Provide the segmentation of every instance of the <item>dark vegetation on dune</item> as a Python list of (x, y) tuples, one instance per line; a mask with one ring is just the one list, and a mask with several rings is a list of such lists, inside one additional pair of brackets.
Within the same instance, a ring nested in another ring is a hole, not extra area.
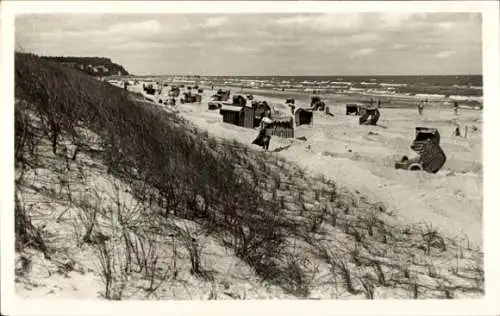
[[(245, 262), (264, 280), (280, 286), (287, 292), (299, 297), (308, 297), (320, 265), (326, 266), (332, 278), (324, 282), (341, 282), (346, 291), (353, 295), (364, 293), (366, 298), (373, 298), (376, 287), (406, 289), (414, 299), (420, 296), (452, 298), (457, 293), (483, 293), (482, 254), (443, 237), (431, 227), (400, 227), (389, 224), (384, 218), (390, 216), (383, 206), (370, 204), (354, 194), (342, 190), (325, 178), (310, 178), (302, 170), (280, 158), (253, 150), (238, 142), (218, 139), (193, 127), (179, 116), (151, 103), (138, 102), (124, 90), (94, 79), (79, 71), (61, 67), (57, 64), (30, 54), (15, 53), (15, 151), (16, 179), (16, 250), (21, 251), (28, 245), (41, 251), (49, 258), (56, 252), (30, 220), (29, 211), (23, 206), (20, 189), (27, 184), (22, 174), (43, 163), (38, 149), (41, 142), (49, 142), (53, 156), (65, 155), (62, 139), (69, 139), (75, 149), (66, 159), (77, 161), (83, 152), (103, 162), (108, 172), (130, 186), (133, 194), (142, 204), (142, 209), (153, 209), (155, 212), (140, 211), (145, 219), (143, 225), (150, 225), (141, 233), (150, 235), (159, 230), (163, 238), (177, 233), (160, 220), (172, 217), (186, 219), (197, 223)], [(113, 272), (108, 265), (112, 251), (105, 240), (96, 243), (106, 285), (106, 298), (121, 299), (119, 294), (112, 294)], [(193, 274), (205, 279), (214, 278), (201, 264), (195, 237), (187, 235)], [(129, 251), (123, 273), (129, 273), (134, 263), (129, 252), (138, 252), (129, 241), (130, 232), (139, 233), (136, 225), (124, 225), (123, 236)], [(92, 230), (97, 230), (95, 210), (86, 207), (87, 230), (82, 241), (87, 242)], [(157, 260), (136, 260), (148, 278), (155, 278)], [(463, 270), (455, 256), (459, 249), (463, 260), (469, 260), (474, 266)], [(85, 129), (99, 135), (99, 144), (95, 144), (84, 134)], [(455, 263), (453, 272), (435, 271), (437, 266), (447, 266)], [(439, 281), (432, 283), (423, 283), (417, 275), (426, 275)], [(457, 286), (456, 278), (469, 281)], [(415, 258), (417, 252), (423, 259)]]
[[(59, 63), (72, 64), (74, 68), (90, 75), (103, 75), (103, 72), (94, 72), (91, 70), (93, 69), (86, 67), (90, 65), (95, 66), (103, 66), (108, 68), (108, 72), (104, 75), (118, 75), (119, 71), (123, 75), (132, 75), (127, 72), (123, 66), (115, 63), (109, 58), (101, 57), (85, 57), (63, 56), (40, 56), (41, 59), (48, 61), (58, 62)], [(83, 69), (79, 68), (83, 65)]]
[[(16, 70), (15, 79), (16, 98), (25, 99), (27, 108), (16, 107), (16, 168), (22, 169), (36, 164), (36, 154), (31, 149), (38, 138), (45, 137), (51, 141), (53, 154), (58, 154), (58, 143), (63, 134), (69, 135), (77, 149), (72, 159), (77, 159), (78, 151), (89, 151), (89, 146), (79, 134), (78, 128), (87, 128), (101, 136), (104, 150), (95, 154), (106, 163), (109, 172), (130, 183), (135, 189), (135, 194), (142, 200), (153, 200), (162, 206), (164, 217), (172, 212), (177, 216), (201, 222), (210, 230), (229, 232), (233, 237), (230, 242), (238, 255), (262, 273), (272, 264), (268, 260), (277, 255), (284, 240), (283, 232), (278, 228), (292, 225), (274, 215), (278, 203), (265, 200), (257, 182), (249, 182), (237, 170), (237, 164), (249, 163), (237, 151), (246, 149), (240, 144), (227, 142), (219, 143), (206, 133), (201, 133), (189, 127), (182, 119), (155, 106), (136, 102), (130, 99), (129, 95), (121, 89), (93, 79), (77, 71), (61, 68), (55, 64), (46, 62), (33, 55), (16, 53)], [(25, 225), (17, 225), (16, 230), (18, 244), (24, 243), (30, 228)], [(41, 118), (41, 130), (32, 130), (27, 110)], [(198, 206), (197, 197), (204, 201), (202, 210)], [(24, 220), (23, 215), (15, 218)]]

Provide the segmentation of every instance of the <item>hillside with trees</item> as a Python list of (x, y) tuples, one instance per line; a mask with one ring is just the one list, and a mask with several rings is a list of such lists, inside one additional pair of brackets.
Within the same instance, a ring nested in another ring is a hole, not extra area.
[(125, 69), (122, 65), (111, 62), (113, 61), (109, 58), (101, 57), (75, 57), (53, 56), (41, 56), (41, 59), (52, 61), (60, 63), (65, 66), (71, 68), (75, 68), (93, 76), (103, 76), (130, 75)]

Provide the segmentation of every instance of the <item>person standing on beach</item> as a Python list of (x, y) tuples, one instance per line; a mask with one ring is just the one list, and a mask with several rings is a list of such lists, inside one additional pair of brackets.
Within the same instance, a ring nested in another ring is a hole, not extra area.
[(422, 99), (418, 105), (418, 113), (421, 115), (423, 115), (424, 103), (424, 102)]
[(459, 109), (458, 102), (456, 101), (454, 101), (454, 114), (457, 115), (458, 115), (458, 107)]
[(261, 118), (260, 128), (259, 133), (257, 137), (252, 143), (262, 147), (263, 149), (267, 151), (268, 150), (271, 137), (271, 129), (273, 121), (271, 119), (271, 113), (270, 109), (266, 109), (263, 114)]

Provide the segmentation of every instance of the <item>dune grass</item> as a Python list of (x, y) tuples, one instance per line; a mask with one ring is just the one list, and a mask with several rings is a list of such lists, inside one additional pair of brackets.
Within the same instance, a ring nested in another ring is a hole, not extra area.
[[(379, 205), (371, 205), (357, 195), (340, 188), (330, 179), (309, 177), (304, 170), (269, 153), (258, 152), (238, 142), (215, 138), (191, 125), (174, 113), (154, 104), (137, 101), (124, 90), (94, 79), (78, 71), (64, 68), (31, 54), (15, 53), (15, 93), (17, 101), (15, 111), (16, 213), (16, 248), (20, 253), (27, 244), (42, 251), (49, 257), (58, 250), (40, 236), (39, 229), (30, 223), (30, 210), (22, 204), (22, 188), (33, 182), (42, 181), (42, 177), (28, 180), (23, 175), (43, 164), (46, 156), (41, 153), (41, 143), (49, 146), (53, 157), (65, 162), (66, 168), (60, 175), (70, 175), (83, 164), (83, 154), (103, 163), (109, 176), (115, 177), (128, 186), (137, 204), (128, 209), (119, 193), (113, 197), (114, 209), (110, 210), (101, 204), (78, 201), (70, 193), (61, 194), (63, 185), (71, 193), (71, 178), (59, 182), (57, 189), (51, 189), (53, 199), (64, 199), (80, 210), (78, 220), (83, 231), (77, 241), (93, 245), (107, 299), (121, 299), (127, 283), (134, 273), (140, 273), (149, 281), (144, 291), (153, 292), (165, 281), (168, 270), (174, 280), (177, 273), (176, 260), (165, 263), (159, 253), (165, 242), (175, 237), (188, 252), (191, 274), (208, 282), (214, 282), (213, 274), (203, 264), (199, 238), (193, 230), (172, 225), (171, 218), (187, 220), (201, 227), (204, 234), (212, 236), (248, 265), (264, 281), (276, 285), (296, 297), (306, 298), (326, 284), (340, 284), (347, 294), (372, 299), (378, 296), (376, 289), (395, 289), (407, 293), (407, 297), (455, 297), (457, 293), (482, 293), (484, 284), (478, 271), (482, 271), (482, 254), (472, 249), (464, 249), (453, 240), (445, 238), (429, 226), (407, 228), (391, 224)], [(107, 218), (111, 229), (104, 228), (99, 219)], [(442, 271), (453, 260), (456, 266), (452, 271)], [(461, 259), (455, 259), (458, 248), (462, 252)], [(337, 293), (331, 297), (344, 297)]]

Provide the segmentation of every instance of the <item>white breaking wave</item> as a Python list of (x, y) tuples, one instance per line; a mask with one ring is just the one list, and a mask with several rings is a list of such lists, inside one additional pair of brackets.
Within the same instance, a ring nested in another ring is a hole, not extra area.
[(481, 102), (483, 101), (483, 97), (481, 96), (464, 96), (456, 95), (452, 95), (448, 98), (452, 100), (463, 101), (476, 101)]
[(398, 84), (394, 83), (380, 83), (380, 86), (387, 87), (405, 87), (408, 85), (405, 83)]

